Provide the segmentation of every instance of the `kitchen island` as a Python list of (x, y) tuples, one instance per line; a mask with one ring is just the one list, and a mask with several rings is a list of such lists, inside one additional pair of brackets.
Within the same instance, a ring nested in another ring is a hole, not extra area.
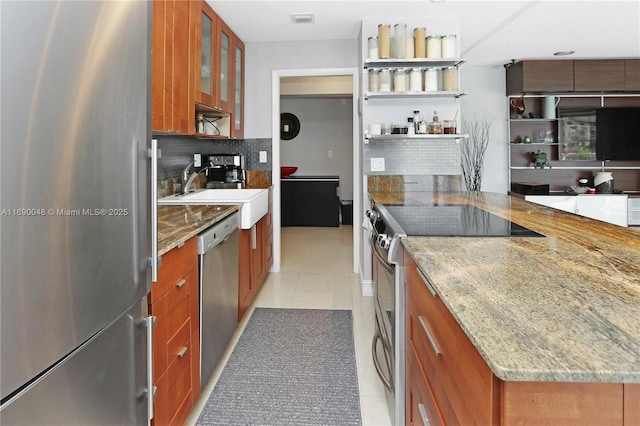
[[(407, 293), (407, 311), (441, 303), (471, 344), (470, 351), (478, 351), (480, 363), (487, 363), (491, 377), (474, 380), (487, 385), (480, 390), (489, 411), (487, 421), (507, 423), (521, 421), (563, 423), (585, 420), (578, 415), (588, 415), (593, 423), (608, 423), (616, 419), (622, 424), (640, 424), (640, 232), (534, 204), (501, 194), (438, 193), (404, 192), (400, 193), (369, 193), (374, 202), (387, 205), (446, 205), (469, 204), (546, 236), (542, 238), (503, 237), (418, 237), (409, 235), (401, 241), (405, 249), (406, 281), (417, 278), (414, 263), (436, 293), (426, 293), (419, 298), (434, 298), (434, 301), (415, 300), (415, 293)], [(436, 396), (431, 408), (425, 403), (430, 416), (461, 420), (467, 418), (462, 415), (455, 417), (456, 401), (438, 402), (438, 383), (428, 383), (429, 393)], [(410, 313), (407, 319), (407, 371), (418, 365), (413, 357), (421, 353), (420, 343), (412, 350), (413, 327)], [(452, 346), (463, 364), (449, 363), (449, 377), (457, 377), (456, 369), (468, 373), (476, 370), (464, 364), (474, 357), (459, 356), (466, 346)], [(427, 382), (435, 380), (429, 369), (439, 370), (438, 363), (447, 358), (447, 344), (442, 342), (441, 354), (432, 357), (433, 363), (420, 367)], [(426, 328), (439, 326), (424, 314)], [(411, 401), (407, 401), (407, 419), (411, 418)], [(467, 393), (469, 407), (473, 398)]]

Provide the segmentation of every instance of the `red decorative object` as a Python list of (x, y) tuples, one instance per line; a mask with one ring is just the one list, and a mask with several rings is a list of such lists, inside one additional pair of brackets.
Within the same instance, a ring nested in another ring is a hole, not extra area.
[(298, 167), (292, 166), (281, 166), (281, 178), (287, 178), (297, 171)]

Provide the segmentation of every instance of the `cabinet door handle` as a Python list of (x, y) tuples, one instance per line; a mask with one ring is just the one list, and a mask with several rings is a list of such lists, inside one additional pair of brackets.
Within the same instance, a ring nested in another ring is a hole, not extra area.
[(437, 296), (437, 293), (430, 281), (418, 267), (416, 269), (420, 277), (425, 285), (433, 296)]
[(186, 283), (186, 279), (182, 279), (174, 285), (177, 287), (180, 288)]
[(440, 351), (435, 339), (429, 330), (425, 321), (423, 317), (418, 315), (418, 319), (425, 334), (436, 356), (440, 356), (441, 355), (441, 351)]
[(180, 358), (182, 358), (186, 353), (188, 349), (186, 346), (184, 347), (178, 352), (177, 356)]
[(428, 425), (430, 424), (429, 420), (424, 404), (420, 403), (419, 402), (418, 407), (419, 412), (422, 422), (423, 425)]

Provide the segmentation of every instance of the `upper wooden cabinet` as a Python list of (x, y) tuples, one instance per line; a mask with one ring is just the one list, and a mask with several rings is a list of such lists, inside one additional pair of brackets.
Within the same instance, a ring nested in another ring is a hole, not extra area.
[(204, 0), (201, 4), (201, 9), (198, 18), (198, 29), (196, 32), (196, 48), (199, 52), (196, 55), (195, 67), (196, 73), (196, 80), (195, 101), (204, 105), (212, 107), (216, 106), (218, 94), (215, 90), (219, 87), (215, 84), (218, 71), (218, 64), (215, 52), (217, 44), (217, 38), (218, 17), (208, 4)]
[(193, 134), (194, 99), (193, 94), (193, 83), (190, 57), (190, 53), (194, 43), (194, 24), (191, 13), (191, 2), (184, 0), (154, 0), (153, 4), (152, 41), (152, 130), (157, 131)]
[(574, 88), (575, 92), (594, 92), (625, 91), (625, 60), (581, 60), (579, 61), (573, 61), (574, 73)]
[(564, 93), (574, 92), (581, 93), (636, 92), (640, 92), (640, 59), (616, 59), (612, 60), (528, 60), (515, 63), (507, 68), (506, 77), (507, 95), (527, 94)]
[(233, 108), (233, 100), (234, 92), (232, 82), (234, 74), (233, 49), (233, 32), (222, 20), (218, 20), (217, 43), (217, 49), (216, 49), (218, 68), (217, 80), (218, 90), (218, 95), (217, 104), (213, 106), (225, 112), (232, 112)]
[(640, 91), (640, 59), (626, 59), (625, 62), (625, 91)]
[(566, 92), (570, 92), (574, 90), (574, 66), (573, 61), (543, 60), (532, 60), (518, 62), (507, 68), (507, 95), (525, 93)]
[(238, 37), (234, 35), (233, 43), (234, 65), (233, 86), (234, 90), (233, 103), (234, 105), (232, 113), (233, 122), (232, 125), (232, 137), (237, 138), (244, 138), (244, 53), (245, 49), (244, 44)]

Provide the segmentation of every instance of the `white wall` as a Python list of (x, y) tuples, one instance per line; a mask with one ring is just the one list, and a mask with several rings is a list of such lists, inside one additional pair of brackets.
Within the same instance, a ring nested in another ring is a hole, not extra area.
[(346, 98), (326, 97), (322, 98), (314, 97), (287, 97), (281, 99), (281, 111), (295, 114), (300, 122), (300, 133), (293, 139), (280, 141), (280, 164), (300, 167), (295, 175), (338, 175), (340, 179), (340, 198), (344, 200), (353, 200), (353, 126), (352, 103), (351, 97)]
[(343, 68), (358, 67), (358, 40), (348, 40), (281, 42), (247, 43), (245, 47), (246, 66), (245, 71), (245, 138), (271, 138), (271, 84), (272, 70)]
[(475, 66), (464, 64), (460, 67), (461, 86), (468, 94), (461, 98), (461, 115), (467, 119), (482, 118), (486, 112), (493, 121), (490, 131), (490, 141), (485, 156), (484, 173), (482, 181), (482, 191), (504, 193), (508, 192), (508, 160), (506, 84), (505, 70), (503, 66)]

